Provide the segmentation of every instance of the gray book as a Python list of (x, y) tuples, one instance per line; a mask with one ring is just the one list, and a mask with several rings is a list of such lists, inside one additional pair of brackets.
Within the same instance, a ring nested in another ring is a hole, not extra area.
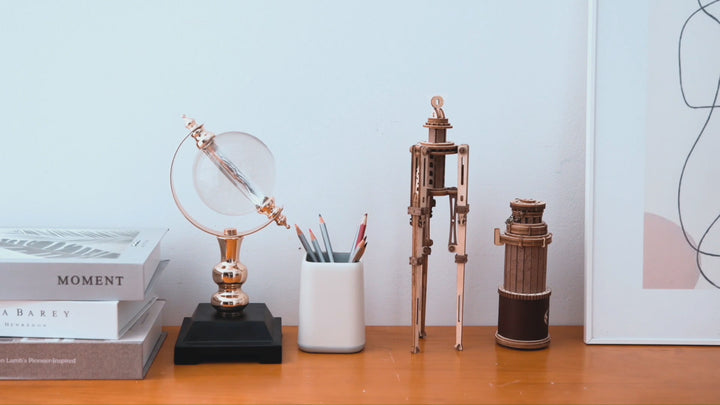
[(167, 229), (37, 229), (0, 228), (0, 300), (142, 300), (146, 289), (160, 260), (160, 242)]
[(161, 314), (165, 301), (158, 300), (137, 320), (133, 326), (122, 338), (114, 340), (39, 339), (35, 338), (0, 338), (0, 379), (121, 379), (143, 379), (149, 370), (167, 335), (162, 329), (162, 319)]

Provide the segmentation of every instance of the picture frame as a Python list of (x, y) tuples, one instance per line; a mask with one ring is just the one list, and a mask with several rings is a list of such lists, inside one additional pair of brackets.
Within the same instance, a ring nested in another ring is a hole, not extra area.
[(651, 1), (593, 0), (589, 4), (586, 159), (585, 230), (585, 342), (590, 344), (720, 345), (720, 259), (715, 251), (720, 251), (720, 203), (720, 187), (713, 187), (720, 175), (720, 164), (715, 156), (720, 147), (720, 114), (713, 116), (720, 84), (720, 54), (704, 50), (718, 48), (720, 41), (720, 4), (717, 0)]

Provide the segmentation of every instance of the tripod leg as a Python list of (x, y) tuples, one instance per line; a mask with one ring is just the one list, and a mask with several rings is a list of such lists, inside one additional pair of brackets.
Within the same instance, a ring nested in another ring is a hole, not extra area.
[(421, 310), (420, 329), (420, 333), (419, 338), (423, 339), (427, 336), (426, 329), (426, 315), (427, 293), (427, 277), (428, 279), (427, 261), (428, 257), (425, 255), (422, 272)]
[[(426, 315), (428, 271), (429, 252), (429, 248), (425, 245), (423, 249), (422, 277), (421, 294), (421, 307), (420, 314), (421, 312), (420, 325), (420, 334), (419, 336), (421, 339), (427, 337), (426, 328)], [(423, 229), (423, 243), (427, 244), (430, 239), (429, 235), (430, 231), (430, 222), (429, 218), (425, 218)]]
[[(457, 262), (457, 303), (456, 336), (455, 348), (459, 351), (463, 350), (462, 342), (463, 338), (463, 327), (464, 305), (464, 290), (465, 268), (465, 262)], [(466, 260), (467, 258), (463, 253), (462, 259), (459, 253), (456, 257), (456, 261), (460, 260)], [(465, 233), (462, 229), (460, 233)]]
[(463, 350), (462, 342), (463, 338), (464, 296), (465, 270), (465, 265), (467, 261), (466, 248), (467, 224), (467, 214), (469, 211), (468, 198), (468, 167), (469, 149), (468, 145), (461, 145), (458, 149), (458, 181), (456, 206), (458, 240), (457, 241), (455, 261), (457, 264), (457, 296), (456, 339), (455, 348), (459, 351)]
[(420, 327), (420, 315), (421, 317), (420, 308), (421, 303), (420, 298), (418, 292), (418, 282), (419, 284), (418, 276), (420, 275), (416, 267), (413, 271), (413, 298), (412, 307), (413, 316), (412, 323), (413, 345), (411, 349), (411, 353), (419, 353), (420, 351), (419, 341)]
[(411, 216), (412, 236), (412, 255), (410, 258), (410, 263), (412, 271), (411, 326), (413, 338), (413, 345), (411, 349), (412, 354), (420, 351), (419, 343), (420, 327), (420, 321), (422, 313), (422, 304), (421, 300), (422, 288), (422, 277), (424, 257), (423, 256), (423, 228), (424, 218), (422, 214), (421, 203), (421, 179), (422, 175), (421, 170), (421, 155), (419, 146), (412, 146), (411, 151), (412, 158), (411, 165), (411, 191), (410, 206), (407, 210)]
[[(412, 273), (412, 326), (413, 344), (411, 352), (416, 353), (420, 352), (419, 341), (421, 331), (422, 305), (422, 282), (423, 266), (422, 245), (421, 241), (422, 237), (422, 229), (417, 225), (413, 223), (413, 256), (411, 257)], [(412, 221), (417, 222), (421, 221), (420, 217), (415, 217)]]

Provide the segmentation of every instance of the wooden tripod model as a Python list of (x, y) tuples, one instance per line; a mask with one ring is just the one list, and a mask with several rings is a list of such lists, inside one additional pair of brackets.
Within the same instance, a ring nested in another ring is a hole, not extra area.
[[(457, 288), (456, 349), (463, 350), (462, 342), (465, 266), (467, 261), (466, 248), (466, 220), (469, 209), (468, 200), (468, 173), (469, 145), (457, 145), (446, 141), (446, 130), (452, 128), (442, 109), (444, 102), (442, 97), (436, 96), (431, 99), (431, 106), (435, 109), (434, 117), (428, 119), (424, 127), (429, 129), (429, 138), (427, 142), (421, 142), (411, 147), (411, 193), (408, 211), (411, 217), (410, 223), (412, 227), (412, 255), (409, 260), (412, 270), (412, 324), (413, 342), (412, 353), (420, 352), (419, 339), (426, 337), (425, 326), (428, 260), (433, 242), (430, 238), (430, 220), (435, 202), (435, 197), (448, 196), (450, 204), (450, 233), (448, 246), (449, 252), (456, 252), (455, 261), (457, 265)], [(457, 187), (445, 187), (445, 158), (449, 155), (457, 155), (458, 174), (457, 179)]]

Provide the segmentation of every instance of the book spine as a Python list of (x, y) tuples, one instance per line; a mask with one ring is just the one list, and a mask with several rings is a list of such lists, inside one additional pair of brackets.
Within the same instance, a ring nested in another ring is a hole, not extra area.
[[(0, 358), (0, 377), (18, 379), (54, 379), (58, 378), (69, 379), (125, 379), (142, 378), (142, 346), (137, 344), (112, 344), (100, 345), (88, 343), (77, 342), (72, 343), (37, 344), (33, 343), (14, 343), (10, 354)], [(109, 363), (115, 366), (108, 367)]]
[(0, 301), (0, 336), (99, 339), (118, 339), (138, 314), (155, 300), (156, 296), (149, 296), (146, 300), (141, 301)]
[[(145, 291), (160, 263), (160, 240), (168, 229), (148, 229), (136, 231), (136, 236), (128, 246), (128, 240), (122, 240), (120, 248), (114, 246), (116, 257), (98, 256), (85, 257), (82, 252), (91, 249), (95, 246), (92, 239), (96, 234), (106, 232), (112, 235), (115, 230), (101, 230), (97, 231), (81, 230), (16, 230), (0, 229), (0, 250), (0, 300), (144, 300)], [(54, 244), (43, 240), (48, 232), (52, 235), (53, 243), (63, 244), (62, 236), (66, 234), (83, 236), (89, 239), (75, 244), (71, 239), (66, 242), (73, 248), (66, 252), (62, 249), (53, 248)], [(3, 233), (8, 237), (2, 238)]]
[(148, 270), (141, 264), (97, 263), (47, 264), (19, 262), (17, 263), (1, 263), (2, 281), (0, 285), (0, 300), (141, 300), (151, 277), (146, 277), (146, 273), (152, 274), (152, 270)]

